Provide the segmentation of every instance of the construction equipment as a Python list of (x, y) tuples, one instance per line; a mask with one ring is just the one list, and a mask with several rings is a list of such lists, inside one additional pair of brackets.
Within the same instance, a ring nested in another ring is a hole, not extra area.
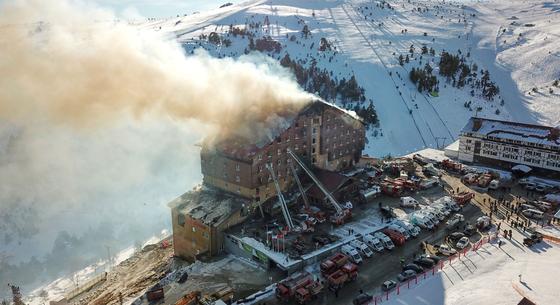
[(304, 205), (306, 210), (309, 210), (310, 205), (309, 204), (308, 199), (306, 195), (300, 180), (298, 176), (295, 168), (290, 160), (288, 160), (288, 164), (291, 171), (293, 175), (299, 190), (301, 194), (304, 201)]
[(304, 171), (315, 183), (318, 187), (325, 195), (331, 203), (335, 209), (336, 213), (330, 217), (330, 221), (335, 224), (340, 225), (344, 223), (348, 219), (351, 217), (351, 209), (347, 208), (343, 209), (340, 205), (332, 195), (322, 184), (319, 180), (313, 173), (312, 171), (308, 169), (306, 165), (300, 160), (298, 156), (293, 153), (289, 148), (287, 152), (296, 162)]
[(293, 175), (299, 190), (304, 201), (304, 207), (303, 212), (313, 216), (319, 223), (323, 223), (325, 221), (325, 217), (324, 212), (322, 212), (319, 208), (310, 206), (308, 199), (302, 185), (298, 175), (297, 174), (296, 169), (291, 161), (292, 160), (288, 160), (288, 164)]
[(311, 274), (307, 272), (299, 272), (292, 275), (286, 279), (278, 283), (276, 289), (276, 297), (284, 301), (288, 301), (292, 298), (295, 298), (298, 303), (303, 304), (317, 296), (321, 292), (323, 288), (320, 282), (315, 280)]
[(276, 190), (278, 194), (278, 197), (282, 212), (289, 230), (291, 231), (294, 229), (294, 225), (290, 215), (289, 212), (285, 199), (281, 191), (281, 189), (275, 174), (272, 164), (268, 163), (266, 167), (269, 171), (273, 180)]

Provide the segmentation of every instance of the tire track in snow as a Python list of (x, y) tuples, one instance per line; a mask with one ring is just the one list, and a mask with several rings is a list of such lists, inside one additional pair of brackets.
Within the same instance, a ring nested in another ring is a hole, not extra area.
[[(348, 19), (354, 26), (360, 34), (369, 47), (380, 61), (387, 73), (389, 74), (389, 70), (387, 66), (383, 60), (379, 55), (371, 43), (364, 34), (359, 27), (354, 21), (344, 6), (344, 4), (340, 4), (342, 9), (348, 18)], [(414, 116), (415, 115), (411, 115), (412, 120), (417, 131), (424, 145), (424, 147), (428, 147), (426, 140)], [(407, 104), (403, 97), (399, 93), (399, 97), (407, 109), (411, 110), (410, 109)], [(394, 79), (392, 75), (388, 75), (396, 88), (397, 84)], [(432, 135), (433, 138), (433, 132)], [(431, 130), (430, 131), (431, 134)]]
[[(420, 93), (420, 95), (429, 106), (425, 108), (431, 109), (443, 126), (450, 138), (452, 141), (454, 138), (453, 134), (437, 110), (430, 101), (426, 95)], [(399, 41), (399, 39), (396, 39), (396, 35), (391, 31), (390, 31), (388, 26), (384, 26), (384, 30), (380, 28), (380, 30), (388, 36), (395, 38), (390, 41)], [(365, 22), (371, 30), (376, 30), (371, 21), (367, 20)], [(356, 15), (360, 16), (355, 7), (352, 3), (348, 3)], [(407, 73), (404, 75), (408, 75), (411, 72), (406, 69), (407, 68), (400, 66)], [(424, 119), (423, 119), (427, 124), (430, 131), (432, 130), (430, 124)], [(400, 53), (399, 49), (395, 46), (392, 46), (394, 50)], [(409, 95), (411, 95), (410, 89), (407, 87), (408, 92), (409, 90)], [(398, 22), (392, 18), (393, 22)], [(414, 39), (414, 44), (418, 43)], [(403, 46), (403, 41), (399, 43)], [(435, 140), (436, 138), (432, 132), (432, 137), (433, 135)], [(379, 17), (378, 15), (374, 17)], [(423, 118), (421, 114), (419, 115)], [(437, 145), (437, 139), (436, 142)]]

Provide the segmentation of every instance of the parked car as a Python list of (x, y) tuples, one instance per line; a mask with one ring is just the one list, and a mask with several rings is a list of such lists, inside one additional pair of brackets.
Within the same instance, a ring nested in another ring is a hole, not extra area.
[(391, 250), (395, 248), (395, 246), (391, 239), (388, 236), (381, 232), (375, 232), (375, 233), (374, 237), (378, 238), (381, 242), (385, 249)]
[(403, 207), (410, 208), (414, 208), (418, 206), (419, 204), (417, 200), (411, 197), (407, 197), (401, 197), (400, 200), (400, 206)]
[(473, 226), (469, 224), (470, 225), (467, 225), (463, 231), (463, 233), (467, 236), (471, 236), (475, 234), (476, 232), (476, 228)]
[(414, 265), (415, 264), (422, 267), (423, 268), (429, 269), (433, 267), (436, 263), (435, 261), (429, 258), (425, 257), (420, 257), (413, 260)]
[(392, 230), (396, 231), (403, 235), (407, 241), (411, 236), (411, 234), (403, 227), (395, 223), (391, 223), (386, 227)]
[(415, 277), (417, 274), (415, 271), (411, 270), (406, 270), (397, 275), (397, 279), (401, 282), (403, 282)]
[(536, 184), (532, 182), (527, 182), (525, 185), (525, 189), (528, 190), (535, 190), (536, 186)]
[(535, 187), (535, 191), (543, 193), (551, 189), (551, 186), (546, 184), (541, 183), (537, 183)]
[(355, 305), (363, 305), (368, 304), (373, 300), (373, 296), (370, 295), (366, 293), (361, 293), (355, 298), (354, 299), (352, 304)]
[(419, 257), (420, 258), (424, 258), (428, 259), (432, 261), (436, 264), (439, 263), (440, 260), (442, 260), (442, 258), (438, 256), (430, 254), (428, 255), (424, 254)]
[(373, 252), (371, 250), (364, 242), (357, 240), (353, 240), (348, 244), (358, 250), (360, 253), (362, 255), (369, 258), (369, 257), (373, 256)]
[(522, 211), (522, 214), (527, 217), (535, 219), (542, 219), (544, 215), (544, 214), (542, 211), (534, 209), (527, 209)]
[(382, 285), (382, 290), (384, 291), (388, 291), (396, 287), (397, 283), (393, 280), (386, 280)]
[(437, 251), (443, 255), (450, 256), (456, 254), (457, 251), (456, 250), (452, 248), (447, 245), (440, 245)]
[(177, 281), (177, 282), (181, 284), (185, 283), (188, 279), (188, 275), (189, 276), (187, 271), (183, 272)]
[(552, 204), (548, 202), (542, 201), (536, 201), (538, 202), (534, 202), (534, 204), (539, 210), (544, 211), (548, 211), (552, 208)]
[(374, 250), (378, 252), (382, 252), (384, 249), (384, 247), (382, 243), (378, 238), (373, 236), (369, 234), (367, 234), (363, 237), (363, 241), (370, 247)]
[(453, 227), (460, 223), (464, 221), (464, 216), (461, 214), (455, 214), (454, 216), (449, 219), (446, 223), (448, 227)]
[(408, 270), (412, 270), (416, 272), (416, 273), (420, 273), (423, 272), (423, 268), (420, 266), (414, 263), (409, 263), (411, 264), (408, 264), (403, 267), (403, 271)]
[(346, 255), (349, 256), (353, 263), (360, 264), (362, 261), (362, 259), (357, 249), (349, 245), (343, 245), (341, 248), (341, 252)]
[(463, 249), (469, 245), (470, 241), (468, 237), (462, 237), (456, 244), (456, 248), (461, 249)]
[(462, 232), (452, 232), (448, 237), (449, 240), (453, 242), (456, 242), (467, 235)]

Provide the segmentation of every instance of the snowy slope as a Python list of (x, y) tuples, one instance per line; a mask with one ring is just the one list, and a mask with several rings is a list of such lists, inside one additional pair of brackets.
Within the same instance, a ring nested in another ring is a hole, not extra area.
[[(482, 107), (478, 115), (531, 122), (538, 121), (555, 125), (560, 117), (558, 101), (559, 87), (556, 93), (549, 94), (554, 79), (559, 77), (558, 51), (553, 48), (558, 29), (559, 12), (557, 2), (531, 1), (515, 1), (511, 5), (502, 1), (464, 1), (456, 2), (422, 1), (391, 1), (390, 8), (381, 1), (309, 1), (270, 0), (266, 1), (252, 1), (185, 17), (148, 22), (140, 25), (143, 29), (163, 31), (185, 44), (188, 51), (201, 47), (218, 57), (228, 56), (235, 57), (242, 55), (248, 44), (248, 39), (226, 35), (230, 25), (245, 28), (252, 23), (260, 23), (259, 27), (250, 29), (257, 37), (270, 36), (284, 46), (279, 53), (268, 53), (274, 59), (280, 59), (287, 53), (293, 59), (317, 59), (318, 67), (327, 69), (340, 78), (355, 75), (367, 98), (372, 100), (380, 119), (380, 127), (370, 129), (366, 153), (379, 156), (390, 154), (399, 155), (426, 147), (441, 147), (452, 142), (469, 117), (475, 115), (475, 108)], [(456, 89), (441, 79), (439, 97), (433, 97), (425, 93), (419, 93), (407, 76), (411, 68), (423, 66), (428, 60), (434, 68), (439, 61), (439, 53), (444, 50), (455, 53), (460, 49), (463, 54), (470, 52), (469, 62), (478, 64), (479, 69), (489, 69), (493, 81), (499, 85), (502, 94), (491, 102), (469, 94), (470, 89)], [(401, 67), (396, 57), (400, 54), (407, 54), (411, 45), (418, 49), (423, 45), (436, 50), (436, 56), (413, 57), (410, 63)], [(331, 41), (339, 52), (332, 62), (325, 60), (330, 57), (316, 50), (322, 36)], [(214, 45), (200, 39), (201, 34), (206, 35), (216, 32), (233, 41), (231, 46)], [(511, 15), (517, 15), (519, 26), (508, 28), (505, 33), (499, 32), (509, 24)], [(304, 23), (312, 31), (312, 37), (307, 39), (299, 37)], [(514, 36), (523, 31), (523, 39), (517, 42), (507, 41), (503, 35)], [(539, 88), (537, 93), (527, 93), (534, 87)], [(298, 36), (295, 42), (287, 38), (292, 35)], [(535, 27), (524, 27), (525, 23), (533, 23)], [(463, 107), (469, 100), (471, 104), (470, 109)], [(503, 98), (504, 106), (498, 102)]]
[(506, 241), (499, 249), (496, 244), (487, 244), (475, 253), (470, 253), (468, 257), (455, 262), (436, 275), (420, 282), (417, 287), (407, 290), (404, 285), (399, 296), (392, 294), (387, 302), (382, 302), (387, 305), (442, 304), (451, 305), (458, 304), (488, 304), (496, 305), (517, 304), (524, 296), (537, 304), (556, 304), (560, 294), (556, 288), (557, 284), (554, 279), (556, 272), (560, 271), (557, 264), (552, 264), (560, 258), (560, 246), (543, 242), (529, 249), (519, 244), (519, 240)]

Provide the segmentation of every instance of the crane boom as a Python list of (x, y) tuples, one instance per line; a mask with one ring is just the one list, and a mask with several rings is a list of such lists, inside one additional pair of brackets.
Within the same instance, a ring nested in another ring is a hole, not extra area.
[(310, 206), (308, 200), (308, 199), (302, 186), (301, 181), (300, 181), (293, 163), (289, 162), (288, 163), (297, 185), (303, 198), (306, 210), (307, 208), (308, 210)]
[(313, 173), (312, 171), (308, 169), (302, 161), (289, 149), (287, 151), (288, 153), (298, 164), (307, 174), (315, 183), (319, 188), (327, 197), (336, 210), (339, 214), (343, 212), (343, 210), (340, 205), (332, 195), (322, 184), (319, 180)]
[(290, 231), (294, 230), (294, 225), (292, 220), (286, 203), (279, 184), (271, 164), (269, 163), (270, 164), (266, 164), (266, 167), (269, 171), (273, 180), (276, 190), (278, 194), (278, 198), (280, 203), (281, 209), (287, 225)]

